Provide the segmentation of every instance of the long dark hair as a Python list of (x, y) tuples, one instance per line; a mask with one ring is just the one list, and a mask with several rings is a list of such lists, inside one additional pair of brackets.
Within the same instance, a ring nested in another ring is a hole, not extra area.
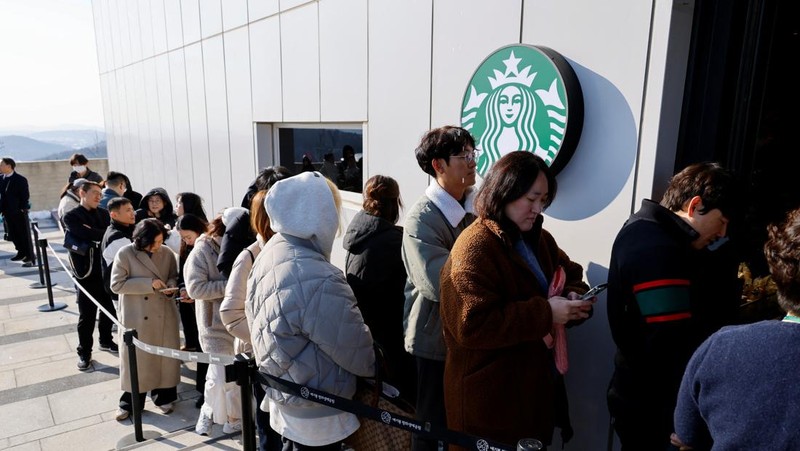
[(154, 243), (157, 236), (161, 235), (163, 240), (166, 240), (169, 232), (161, 221), (153, 218), (147, 218), (138, 223), (135, 228), (132, 236), (135, 249), (139, 251), (144, 251), (148, 247)]
[(196, 216), (204, 221), (208, 222), (207, 216), (202, 204), (203, 202), (200, 196), (191, 192), (182, 192), (177, 195), (177, 199), (181, 202), (183, 206), (184, 214), (191, 214)]
[[(183, 216), (179, 217), (176, 223), (176, 229), (178, 232), (183, 231), (192, 231), (200, 235), (207, 232), (208, 227), (208, 223), (203, 219), (192, 214), (184, 214)], [(182, 260), (186, 258), (191, 249), (188, 246), (182, 238), (181, 242), (179, 254)]]

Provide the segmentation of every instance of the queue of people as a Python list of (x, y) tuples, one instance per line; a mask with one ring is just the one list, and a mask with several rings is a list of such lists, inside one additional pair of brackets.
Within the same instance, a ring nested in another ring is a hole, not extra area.
[[(99, 301), (119, 295), (119, 319), (128, 328), (136, 328), (143, 342), (178, 349), (182, 322), (185, 350), (229, 354), (252, 351), (261, 372), (350, 399), (356, 391), (356, 379), (376, 374), (376, 343), (387, 357), (388, 379), (415, 408), (419, 420), (508, 444), (532, 437), (549, 446), (557, 428), (565, 444), (572, 436), (564, 374), (568, 371), (567, 330), (591, 319), (596, 298), (582, 299), (588, 288), (581, 265), (573, 262), (544, 224), (544, 210), (556, 199), (557, 181), (547, 164), (532, 152), (518, 151), (502, 156), (476, 188), (477, 145), (467, 129), (447, 126), (426, 131), (414, 153), (418, 164), (431, 180), (423, 195), (406, 212), (403, 227), (397, 226), (402, 205), (396, 180), (376, 174), (364, 183), (362, 208), (342, 234), (346, 256), (344, 272), (330, 262), (334, 238), (341, 233), (341, 198), (335, 182), (315, 170), (293, 175), (283, 166), (262, 169), (239, 207), (224, 210), (208, 224), (199, 195), (183, 192), (176, 197), (177, 213), (163, 188), (150, 189), (137, 205), (122, 197), (131, 184), (123, 174), (110, 172), (104, 193), (96, 182), (78, 178), (65, 188), (65, 197), (80, 199), (63, 218), (67, 234), (91, 244), (87, 255), (70, 254), (74, 272)], [(624, 225), (614, 244), (609, 271), (608, 323), (618, 351), (608, 394), (608, 408), (624, 450), (715, 447), (717, 443), (745, 443), (744, 432), (726, 430), (727, 424), (742, 424), (722, 407), (737, 402), (716, 386), (735, 366), (719, 367), (720, 354), (739, 346), (760, 357), (751, 372), (781, 370), (780, 353), (770, 353), (753, 337), (768, 336), (782, 349), (790, 347), (797, 321), (797, 256), (791, 249), (800, 228), (800, 213), (794, 212), (785, 224), (772, 226), (766, 250), (787, 315), (783, 323), (717, 330), (704, 323), (703, 298), (710, 293), (697, 262), (710, 244), (725, 236), (739, 194), (733, 176), (715, 163), (694, 164), (675, 175), (660, 202), (648, 200)], [(339, 450), (359, 425), (357, 417), (256, 383), (258, 447), (264, 450)], [(207, 373), (198, 366), (198, 434), (208, 434), (213, 424), (222, 424), (224, 433), (241, 431), (239, 390), (225, 381), (224, 369), (212, 364)], [(180, 361), (140, 354), (140, 388), (165, 415), (173, 409)], [(79, 370), (90, 366), (94, 312), (79, 293)], [(122, 391), (117, 420), (128, 418), (132, 402), (126, 369), (121, 371)], [(457, 449), (436, 440), (413, 435), (413, 450)], [(110, 321), (100, 322), (101, 348), (117, 352), (110, 335)], [(76, 159), (72, 176), (91, 175), (84, 160)], [(177, 255), (164, 245), (173, 234), (182, 240)], [(735, 377), (726, 383), (737, 393), (749, 388)], [(775, 432), (774, 443), (787, 443), (792, 436)]]

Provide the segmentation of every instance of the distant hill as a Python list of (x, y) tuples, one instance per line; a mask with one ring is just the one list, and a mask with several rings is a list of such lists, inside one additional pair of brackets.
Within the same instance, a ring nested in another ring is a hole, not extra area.
[(107, 144), (105, 140), (101, 142), (91, 146), (79, 149), (75, 149), (64, 151), (49, 155), (40, 159), (45, 160), (67, 160), (75, 153), (81, 153), (88, 159), (103, 158), (107, 158)]
[(22, 136), (14, 135), (0, 136), (0, 153), (4, 156), (9, 156), (17, 161), (32, 161), (44, 159), (47, 156), (52, 154), (71, 150), (70, 147), (58, 144), (49, 143)]
[(79, 149), (93, 146), (95, 144), (105, 140), (105, 132), (96, 130), (85, 129), (81, 130), (54, 130), (23, 133), (15, 133), (21, 135), (41, 141), (65, 146), (72, 149)]

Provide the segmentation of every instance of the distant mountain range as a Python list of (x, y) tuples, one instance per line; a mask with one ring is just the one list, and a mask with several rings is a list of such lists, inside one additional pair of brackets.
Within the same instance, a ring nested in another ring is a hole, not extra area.
[(102, 131), (88, 130), (60, 130), (56, 131), (40, 131), (21, 134), (11, 134), (0, 137), (0, 155), (9, 156), (18, 161), (27, 161), (68, 159), (74, 153), (83, 153), (89, 158), (103, 158), (107, 157), (105, 135)]

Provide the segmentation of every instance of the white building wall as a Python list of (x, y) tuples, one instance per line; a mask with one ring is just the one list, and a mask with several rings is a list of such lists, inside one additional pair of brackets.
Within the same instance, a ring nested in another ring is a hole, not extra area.
[[(546, 226), (573, 259), (583, 264), (591, 284), (606, 280), (611, 243), (620, 227), (637, 203), (664, 182), (664, 173), (671, 170), (677, 124), (673, 99), (682, 97), (683, 86), (665, 73), (676, 62), (684, 62), (691, 22), (691, 6), (673, 6), (672, 0), (603, 2), (583, 1), (552, 2), (513, 0), (408, 0), (404, 2), (355, 0), (155, 0), (136, 2), (93, 0), (111, 168), (127, 173), (139, 192), (163, 185), (173, 197), (179, 191), (195, 191), (205, 199), (209, 214), (238, 203), (257, 170), (257, 143), (268, 146), (272, 129), (271, 124), (345, 123), (364, 126), (364, 179), (379, 173), (397, 178), (405, 205), (410, 206), (424, 190), (429, 178), (418, 167), (412, 153), (423, 133), (432, 127), (459, 123), (462, 96), (475, 68), (497, 47), (521, 42), (548, 46), (560, 52), (572, 65), (582, 85), (586, 112), (582, 139), (569, 165), (559, 174), (559, 196), (547, 212)], [(611, 372), (613, 352), (602, 299), (592, 321), (570, 332), (571, 369), (567, 379), (576, 436), (569, 449), (594, 449), (605, 443), (608, 424), (604, 390)], [(360, 205), (359, 195), (344, 193), (348, 220)], [(344, 252), (335, 248), (333, 260), (341, 265)]]

